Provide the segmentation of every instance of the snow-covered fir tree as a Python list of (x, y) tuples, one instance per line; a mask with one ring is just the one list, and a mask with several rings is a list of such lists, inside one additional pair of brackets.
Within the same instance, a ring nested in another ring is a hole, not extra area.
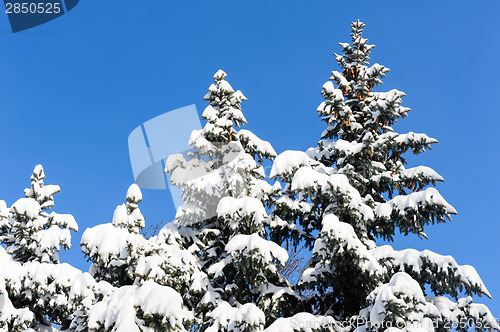
[(192, 296), (203, 292), (206, 277), (202, 272), (195, 257), (182, 246), (181, 237), (175, 224), (169, 223), (156, 236), (146, 239), (141, 233), (146, 223), (138, 205), (142, 200), (142, 194), (137, 184), (132, 184), (127, 191), (125, 204), (117, 206), (113, 215), (112, 223), (102, 224), (85, 230), (81, 242), (83, 252), (92, 262), (90, 272), (97, 282), (105, 282), (115, 287), (106, 289), (108, 296), (92, 305), (74, 321), (73, 326), (83, 330), (96, 328), (108, 331), (134, 330), (141, 331), (151, 329), (155, 331), (182, 331), (193, 323), (194, 317), (190, 310), (192, 306)]
[(280, 190), (279, 184), (272, 186), (264, 180), (265, 175), (261, 162), (266, 158), (274, 158), (276, 154), (271, 145), (247, 130), (237, 129), (246, 122), (240, 105), (246, 98), (239, 90), (235, 91), (226, 80), (227, 74), (220, 69), (214, 76), (215, 83), (211, 85), (205, 98), (209, 103), (202, 116), (207, 122), (203, 129), (193, 131), (189, 143), (194, 149), (186, 157), (180, 154), (169, 157), (166, 164), (166, 172), (170, 174), (172, 183), (182, 188), (182, 195), (185, 204), (178, 209), (176, 221), (181, 227), (185, 242), (198, 257), (204, 271), (209, 277), (210, 283), (206, 293), (196, 308), (201, 330), (214, 331), (240, 331), (261, 330), (268, 321), (272, 321), (296, 303), (299, 296), (293, 291), (290, 284), (277, 270), (277, 266), (286, 262), (288, 252), (277, 244), (267, 239), (271, 220), (264, 207), (269, 205)]
[[(423, 134), (412, 133), (399, 134), (391, 127), (397, 120), (407, 116), (409, 109), (401, 105), (404, 93), (400, 91), (378, 92), (372, 91), (390, 69), (378, 64), (369, 65), (370, 52), (373, 48), (362, 35), (364, 23), (357, 21), (352, 23), (351, 43), (340, 43), (342, 54), (334, 56), (343, 71), (333, 71), (331, 79), (323, 85), (322, 94), (325, 100), (316, 109), (327, 126), (316, 148), (311, 148), (307, 152), (287, 151), (279, 155), (274, 162), (270, 177), (279, 179), (284, 183), (283, 196), (277, 202), (273, 213), (302, 231), (289, 232), (295, 243), (304, 243), (312, 249), (312, 257), (302, 271), (297, 288), (311, 295), (305, 304), (311, 314), (328, 316), (335, 320), (348, 321), (359, 318), (357, 331), (385, 331), (391, 325), (400, 329), (416, 327), (432, 331), (433, 327), (423, 323), (435, 322), (438, 329), (444, 329), (458, 319), (470, 320), (480, 326), (499, 327), (486, 306), (472, 303), (472, 294), (491, 296), (473, 267), (459, 265), (449, 256), (442, 256), (427, 250), (420, 252), (412, 249), (395, 250), (389, 245), (377, 247), (376, 238), (392, 240), (397, 230), (405, 235), (416, 234), (425, 238), (424, 227), (434, 222), (443, 222), (457, 212), (432, 186), (444, 179), (432, 169), (424, 166), (406, 168), (405, 152), (420, 154), (438, 141)], [(430, 297), (423, 296), (427, 290), (434, 294)], [(286, 238), (282, 231), (275, 238)], [(356, 328), (356, 324), (350, 324), (350, 329)]]
[(78, 227), (73, 217), (68, 214), (59, 214), (55, 212), (48, 213), (47, 210), (54, 206), (54, 202), (53, 195), (60, 191), (60, 187), (56, 185), (44, 185), (45, 174), (42, 166), (38, 164), (35, 168), (31, 177), (31, 188), (25, 189), (25, 198), (18, 199), (12, 206), (8, 215), (8, 219), (0, 225), (1, 229), (0, 241), (4, 244), (7, 252), (13, 255), (13, 258), (21, 262), (34, 261), (59, 263), (58, 252), (62, 246), (65, 249), (70, 248), (71, 244), (71, 239), (70, 230), (78, 231)]
[(0, 218), (1, 240), (5, 247), (0, 247), (0, 331), (34, 331), (30, 329), (49, 331), (52, 323), (68, 327), (72, 314), (78, 306), (77, 298), (94, 297), (94, 293), (89, 288), (73, 287), (75, 285), (92, 284), (92, 278), (67, 264), (59, 264), (58, 251), (62, 248), (70, 248), (70, 229), (76, 231), (78, 227), (73, 217), (68, 214), (47, 213), (47, 210), (54, 206), (53, 195), (61, 190), (58, 185), (44, 185), (45, 174), (42, 166), (37, 164), (31, 177), (31, 187), (25, 190), (25, 197), (16, 201), (9, 209), (4, 201), (0, 201)]
[(103, 224), (87, 229), (82, 236), (81, 243), (83, 253), (92, 261), (90, 272), (97, 281), (104, 280), (116, 286), (130, 285), (134, 283), (135, 278), (135, 267), (139, 258), (144, 255), (147, 240), (139, 233), (145, 226), (144, 218), (139, 209), (138, 204), (142, 199), (142, 193), (137, 185), (133, 184), (129, 188), (126, 195), (126, 203), (121, 205), (117, 206), (113, 214), (112, 223)]

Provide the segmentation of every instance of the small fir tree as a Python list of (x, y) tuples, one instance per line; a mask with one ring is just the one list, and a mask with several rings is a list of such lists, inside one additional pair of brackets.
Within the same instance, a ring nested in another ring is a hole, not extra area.
[[(145, 239), (142, 233), (146, 222), (137, 204), (142, 201), (142, 194), (137, 184), (132, 184), (127, 191), (126, 198), (127, 203), (117, 206), (114, 212), (112, 223), (102, 224), (85, 230), (81, 242), (83, 252), (92, 262), (90, 272), (96, 282), (110, 284), (110, 287), (104, 287), (106, 296), (88, 306), (73, 319), (73, 327), (78, 330), (93, 329), (113, 330), (127, 327), (143, 329), (151, 328), (168, 331), (183, 331), (193, 323), (194, 316), (190, 311), (193, 307), (193, 298), (204, 291), (207, 283), (195, 257), (182, 246), (181, 237), (175, 224), (171, 223), (162, 228), (158, 235)], [(165, 298), (170, 298), (172, 306), (151, 307), (153, 303), (160, 302)], [(114, 316), (108, 316), (111, 311)], [(134, 315), (127, 315), (128, 311)]]
[(144, 219), (137, 204), (143, 199), (138, 185), (134, 184), (129, 187), (126, 197), (127, 203), (117, 206), (114, 212), (111, 224), (102, 224), (86, 230), (83, 235), (81, 240), (82, 250), (87, 257), (92, 261), (90, 272), (97, 281), (106, 281), (115, 286), (132, 285), (136, 277), (134, 269), (139, 258), (144, 255), (147, 241), (139, 232), (145, 227)]
[(17, 260), (21, 262), (33, 261), (59, 263), (58, 252), (62, 246), (65, 250), (71, 247), (71, 239), (70, 230), (78, 231), (78, 227), (73, 217), (68, 214), (59, 214), (54, 212), (48, 213), (47, 210), (54, 206), (54, 202), (53, 195), (60, 191), (60, 187), (56, 185), (44, 185), (43, 181), (45, 177), (44, 171), (42, 165), (37, 165), (35, 168), (31, 177), (31, 188), (24, 189), (26, 198), (22, 198), (16, 201), (10, 209), (8, 221), (2, 223), (0, 240), (5, 246), (7, 252), (11, 254)]
[(67, 264), (59, 264), (58, 252), (61, 246), (66, 249), (70, 247), (70, 229), (76, 231), (78, 227), (73, 217), (66, 214), (48, 213), (47, 210), (54, 206), (53, 195), (61, 190), (57, 185), (44, 185), (45, 174), (42, 166), (37, 164), (31, 177), (31, 188), (25, 189), (25, 198), (18, 199), (9, 209), (4, 201), (0, 201), (0, 218), (1, 240), (6, 248), (0, 247), (0, 292), (2, 299), (0, 307), (0, 327), (8, 331), (32, 331), (29, 329), (48, 329), (53, 323), (68, 327), (73, 313), (79, 305), (75, 299), (95, 295), (92, 291), (73, 289), (73, 283), (90, 284), (81, 272)]

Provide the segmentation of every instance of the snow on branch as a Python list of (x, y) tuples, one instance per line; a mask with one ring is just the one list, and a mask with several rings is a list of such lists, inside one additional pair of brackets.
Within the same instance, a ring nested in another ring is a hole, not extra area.
[(88, 328), (91, 330), (103, 329), (107, 331), (123, 331), (138, 332), (143, 331), (148, 328), (154, 328), (166, 331), (185, 331), (184, 324), (194, 318), (191, 312), (185, 308), (181, 297), (176, 291), (169, 287), (159, 285), (152, 281), (147, 281), (141, 287), (135, 286), (123, 286), (115, 290), (109, 298), (94, 305), (90, 310), (88, 321)]
[(272, 257), (274, 257), (280, 261), (284, 265), (288, 259), (288, 254), (286, 250), (274, 242), (263, 239), (257, 234), (255, 233), (251, 235), (239, 234), (233, 237), (227, 244), (225, 248), (228, 253), (235, 254), (242, 254), (246, 256), (255, 256), (265, 264), (272, 263)]

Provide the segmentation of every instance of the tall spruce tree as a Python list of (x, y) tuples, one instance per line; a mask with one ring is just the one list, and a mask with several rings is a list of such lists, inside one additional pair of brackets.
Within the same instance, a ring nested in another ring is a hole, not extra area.
[[(333, 71), (331, 79), (323, 85), (322, 94), (325, 99), (316, 110), (327, 125), (316, 148), (311, 148), (307, 152), (287, 151), (279, 155), (274, 163), (270, 176), (284, 182), (283, 195), (277, 202), (273, 214), (302, 230), (288, 233), (295, 244), (303, 242), (312, 250), (312, 257), (302, 271), (297, 288), (311, 295), (305, 304), (309, 312), (318, 315), (328, 315), (337, 320), (349, 320), (359, 316), (364, 320), (358, 331), (384, 331), (392, 322), (407, 326), (431, 320), (443, 328), (455, 319), (470, 319), (480, 326), (486, 324), (498, 328), (486, 306), (472, 303), (471, 294), (491, 296), (474, 269), (469, 266), (461, 266), (448, 256), (441, 256), (427, 250), (421, 252), (411, 249), (398, 251), (387, 245), (378, 247), (375, 241), (377, 237), (393, 241), (396, 230), (406, 235), (417, 234), (425, 238), (424, 227), (432, 223), (444, 221), (457, 211), (431, 186), (444, 179), (432, 169), (422, 166), (406, 168), (405, 152), (410, 151), (418, 155), (438, 141), (423, 134), (399, 134), (391, 127), (398, 119), (406, 117), (410, 110), (401, 105), (404, 93), (400, 91), (376, 92), (371, 90), (382, 82), (389, 69), (379, 64), (369, 65), (370, 52), (373, 48), (362, 35), (364, 23), (357, 21), (352, 23), (351, 43), (341, 43), (342, 55), (335, 55), (342, 72)], [(274, 238), (283, 242), (286, 237), (283, 232), (275, 231)], [(423, 297), (429, 289), (434, 297)], [(462, 292), (468, 297), (458, 299)], [(455, 298), (457, 302), (450, 301), (447, 296)], [(449, 315), (450, 310), (457, 315)]]
[(185, 241), (198, 256), (203, 270), (210, 278), (209, 288), (197, 307), (201, 330), (214, 331), (250, 331), (262, 329), (267, 322), (271, 322), (296, 303), (299, 296), (293, 291), (288, 282), (277, 270), (277, 265), (286, 263), (287, 252), (274, 242), (267, 240), (267, 234), (271, 221), (265, 208), (279, 192), (279, 185), (272, 186), (264, 180), (265, 174), (261, 163), (264, 158), (272, 158), (276, 155), (272, 146), (249, 131), (236, 129), (246, 123), (240, 105), (246, 98), (239, 90), (235, 91), (225, 79), (227, 75), (220, 69), (214, 76), (215, 83), (211, 85), (205, 98), (209, 103), (202, 116), (207, 122), (203, 129), (192, 133), (190, 141), (193, 151), (186, 157), (180, 154), (169, 157), (166, 163), (166, 172), (171, 174), (171, 181), (182, 189), (184, 204), (177, 210), (176, 221), (183, 230)]

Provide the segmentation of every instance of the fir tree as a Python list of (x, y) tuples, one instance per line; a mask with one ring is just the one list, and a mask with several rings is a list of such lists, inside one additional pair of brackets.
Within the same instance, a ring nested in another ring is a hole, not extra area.
[(12, 254), (15, 259), (21, 262), (35, 261), (59, 263), (58, 252), (62, 246), (66, 250), (71, 247), (71, 239), (70, 230), (77, 231), (78, 227), (73, 217), (68, 214), (59, 214), (54, 212), (48, 213), (47, 210), (54, 206), (54, 202), (53, 195), (60, 191), (60, 187), (56, 185), (44, 185), (43, 179), (45, 178), (43, 167), (39, 164), (35, 168), (31, 177), (31, 188), (24, 189), (26, 198), (22, 198), (16, 201), (10, 209), (8, 221), (2, 222), (0, 240), (5, 246), (8, 253)]
[[(73, 321), (73, 327), (81, 330), (98, 328), (106, 331), (128, 327), (147, 328), (155, 328), (156, 330), (181, 331), (193, 323), (192, 308), (192, 297), (204, 291), (206, 276), (202, 273), (194, 256), (182, 246), (181, 237), (175, 224), (170, 223), (163, 227), (157, 236), (146, 239), (141, 233), (146, 223), (138, 205), (142, 200), (142, 194), (137, 184), (132, 184), (127, 191), (125, 204), (117, 206), (113, 215), (112, 223), (102, 224), (85, 230), (81, 242), (83, 252), (92, 262), (90, 272), (97, 283), (107, 283), (115, 287), (104, 287), (104, 291), (97, 292), (106, 295), (78, 314)], [(150, 307), (154, 301), (158, 302), (162, 297), (170, 299), (172, 306)], [(113, 317), (108, 316), (108, 311), (113, 312)], [(126, 312), (133, 312), (132, 317)]]
[(183, 293), (187, 293), (192, 274), (195, 274), (196, 262), (189, 252), (182, 247), (181, 238), (174, 224), (167, 224), (158, 235), (146, 240), (141, 233), (145, 225), (144, 218), (137, 204), (142, 201), (142, 194), (137, 184), (132, 184), (128, 189), (126, 197), (127, 203), (117, 206), (113, 215), (112, 223), (102, 224), (86, 230), (82, 237), (81, 243), (83, 252), (92, 262), (90, 272), (97, 281), (106, 281), (117, 287), (135, 284), (139, 285), (148, 280), (154, 280), (160, 284), (169, 286)]
[[(265, 209), (280, 190), (279, 185), (272, 186), (264, 180), (265, 175), (261, 163), (264, 158), (273, 158), (275, 153), (271, 145), (249, 131), (235, 129), (246, 122), (241, 109), (241, 102), (247, 99), (239, 90), (235, 92), (226, 80), (227, 74), (220, 70), (214, 75), (215, 84), (211, 85), (205, 98), (209, 103), (202, 116), (207, 122), (203, 129), (192, 133), (190, 143), (194, 150), (186, 158), (180, 154), (169, 157), (166, 164), (166, 172), (171, 174), (172, 183), (182, 188), (182, 194), (185, 204), (178, 209), (176, 220), (183, 230), (185, 241), (198, 256), (203, 270), (210, 278), (209, 288), (197, 307), (201, 329), (224, 331), (239, 329), (243, 331), (261, 329), (266, 323), (265, 319), (252, 322), (244, 321), (246, 311), (264, 312), (259, 317), (267, 315), (269, 322), (280, 316), (285, 307), (296, 304), (298, 295), (292, 290), (289, 283), (277, 270), (276, 265), (283, 264), (287, 261), (287, 252), (274, 242), (267, 240), (268, 228), (272, 222)], [(229, 310), (232, 314), (226, 315)]]
[[(278, 200), (273, 215), (287, 221), (294, 230), (297, 224), (302, 232), (289, 232), (295, 244), (303, 242), (312, 249), (312, 257), (301, 273), (298, 289), (312, 294), (306, 304), (309, 312), (345, 320), (353, 319), (359, 314), (370, 321), (360, 327), (364, 331), (385, 330), (374, 326), (378, 323), (371, 312), (384, 312), (379, 320), (410, 324), (428, 319), (447, 320), (445, 310), (459, 304), (437, 305), (446, 302), (444, 294), (458, 299), (461, 290), (468, 296), (474, 294), (491, 296), (472, 266), (459, 266), (453, 259), (427, 251), (419, 252), (411, 249), (398, 251), (389, 246), (377, 247), (375, 240), (381, 238), (392, 240), (397, 230), (405, 235), (414, 234), (425, 237), (424, 227), (435, 222), (443, 222), (456, 212), (432, 186), (444, 179), (430, 168), (422, 166), (407, 169), (404, 154), (408, 151), (419, 154), (438, 141), (417, 133), (398, 134), (391, 126), (399, 119), (406, 117), (410, 110), (401, 105), (404, 93), (400, 91), (376, 92), (371, 90), (382, 82), (389, 69), (379, 64), (369, 65), (370, 53), (373, 48), (362, 35), (364, 24), (357, 20), (351, 24), (351, 43), (341, 43), (342, 55), (335, 55), (342, 72), (333, 71), (330, 81), (324, 84), (322, 94), (325, 100), (316, 110), (327, 125), (316, 148), (304, 152), (288, 151), (276, 157), (270, 176), (284, 182), (283, 197)], [(477, 322), (479, 316), (493, 318), (486, 307), (480, 307), (481, 316), (470, 314), (470, 310), (460, 309), (460, 314)], [(436, 295), (431, 298), (424, 298), (426, 285)], [(380, 297), (381, 292), (387, 293), (390, 289), (394, 294), (393, 298)], [(274, 237), (283, 240), (287, 236), (278, 233)], [(464, 303), (470, 300), (459, 299), (457, 303)]]
[(106, 281), (115, 286), (132, 285), (135, 279), (134, 268), (139, 258), (144, 255), (147, 240), (139, 233), (145, 226), (144, 218), (141, 213), (138, 204), (143, 199), (138, 185), (134, 184), (129, 187), (126, 197), (127, 203), (117, 206), (114, 212), (111, 224), (102, 224), (86, 230), (83, 235), (81, 240), (82, 250), (87, 257), (92, 261), (90, 272), (97, 281)]
[(6, 248), (0, 248), (0, 292), (2, 299), (0, 307), (0, 328), (10, 331), (30, 331), (30, 327), (37, 329), (48, 328), (54, 323), (67, 327), (78, 304), (77, 298), (94, 297), (94, 293), (90, 289), (73, 288), (73, 284), (86, 285), (93, 284), (80, 271), (66, 264), (59, 264), (58, 253), (60, 247), (69, 248), (71, 243), (69, 229), (77, 231), (78, 227), (73, 216), (47, 212), (54, 204), (53, 195), (61, 190), (57, 185), (44, 185), (45, 174), (42, 166), (37, 164), (31, 177), (31, 187), (25, 190), (25, 197), (18, 200), (8, 209), (4, 201), (0, 201), (0, 227), (2, 231), (1, 239)]

